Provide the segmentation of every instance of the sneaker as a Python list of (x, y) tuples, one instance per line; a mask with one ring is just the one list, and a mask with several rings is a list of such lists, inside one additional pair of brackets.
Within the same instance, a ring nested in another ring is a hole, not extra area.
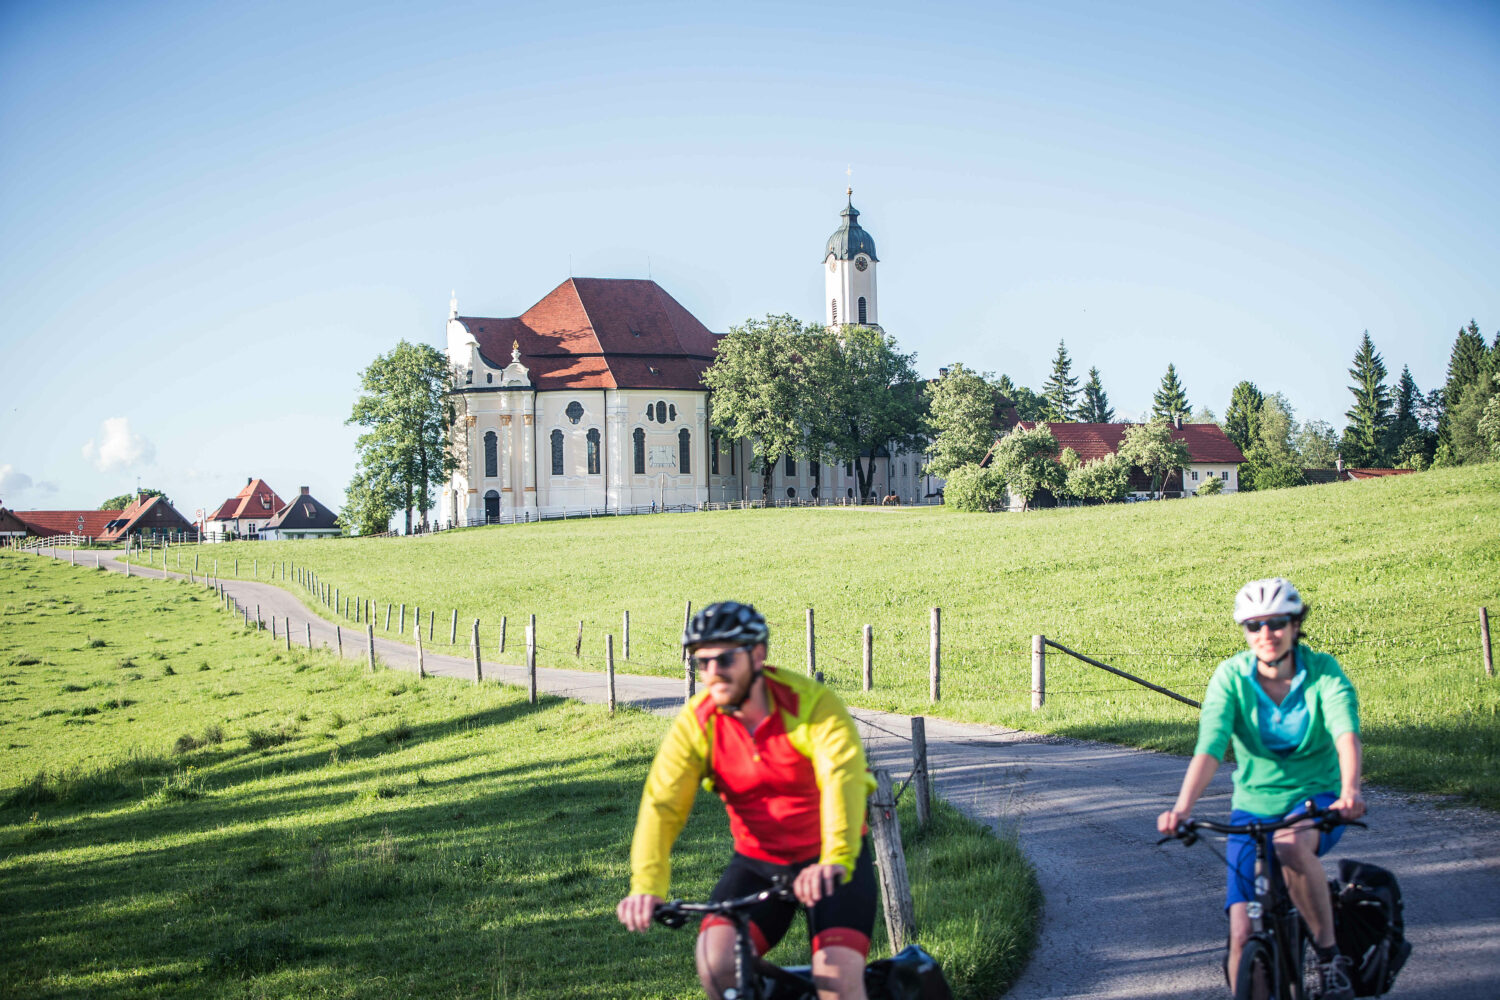
[(1322, 1000), (1354, 1000), (1354, 994), (1349, 972), (1352, 967), (1351, 959), (1339, 953), (1328, 963), (1318, 963), (1316, 967), (1320, 989), (1316, 995)]

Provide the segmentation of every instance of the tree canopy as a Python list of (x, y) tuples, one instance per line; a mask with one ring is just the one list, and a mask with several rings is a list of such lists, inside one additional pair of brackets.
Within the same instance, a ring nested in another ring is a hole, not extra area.
[(1185, 391), (1175, 370), (1175, 365), (1170, 363), (1158, 389), (1153, 396), (1152, 420), (1163, 420), (1169, 423), (1180, 417), (1185, 420), (1191, 410)]
[(1021, 497), (1023, 511), (1029, 508), (1031, 501), (1043, 488), (1059, 495), (1065, 483), (1065, 471), (1055, 459), (1058, 448), (1057, 441), (1046, 424), (1042, 423), (1028, 431), (1018, 425), (996, 443), (991, 466), (1004, 481), (1011, 495)]
[(1172, 425), (1165, 420), (1156, 420), (1149, 423), (1132, 425), (1127, 430), (1119, 451), (1121, 457), (1151, 477), (1153, 494), (1159, 494), (1165, 477), (1172, 469), (1185, 467), (1191, 459), (1187, 445), (1171, 436)]
[(161, 490), (149, 488), (141, 488), (139, 491), (120, 495), (106, 499), (99, 506), (98, 510), (122, 510), (129, 506), (136, 498), (139, 493), (149, 497), (165, 495)]
[(844, 326), (837, 337), (829, 335), (818, 338), (821, 355), (814, 367), (815, 381), (807, 400), (818, 412), (815, 423), (827, 437), (826, 451), (835, 459), (854, 463), (860, 496), (872, 496), (873, 462), (879, 450), (915, 450), (925, 446), (927, 429), (923, 386), (914, 367), (915, 355), (900, 352), (894, 338), (873, 327)]
[(1092, 366), (1089, 371), (1089, 377), (1082, 390), (1082, 400), (1077, 415), (1079, 421), (1089, 423), (1106, 423), (1113, 422), (1115, 418), (1115, 411), (1109, 404), (1108, 397), (1102, 385), (1098, 368)]
[(1224, 428), (1226, 435), (1244, 453), (1248, 454), (1259, 435), (1259, 416), (1264, 397), (1253, 382), (1242, 381), (1233, 388), (1230, 404), (1225, 413)]
[[(714, 430), (727, 437), (749, 439), (762, 469), (764, 495), (768, 496), (774, 464), (786, 456), (801, 453), (810, 434), (815, 438), (831, 434), (821, 415), (808, 413), (809, 374), (820, 348), (817, 341), (824, 333), (822, 327), (808, 328), (788, 314), (752, 319), (732, 328), (719, 343), (714, 362), (702, 378), (712, 393), (710, 414)], [(805, 420), (817, 415), (817, 426), (808, 431)]]
[(1347, 464), (1357, 467), (1383, 467), (1386, 463), (1385, 449), (1391, 402), (1389, 390), (1385, 383), (1388, 372), (1382, 357), (1376, 350), (1369, 333), (1365, 330), (1349, 373), (1354, 383), (1348, 387), (1355, 401), (1345, 415), (1349, 421), (1344, 430), (1341, 445), (1343, 457)]
[(1078, 378), (1072, 374), (1072, 364), (1064, 342), (1060, 339), (1051, 374), (1043, 384), (1042, 394), (1046, 401), (1046, 419), (1055, 422), (1067, 422), (1075, 420), (1078, 391)]
[(1045, 419), (1047, 412), (1047, 400), (1027, 387), (1016, 383), (1007, 375), (1002, 374), (996, 383), (996, 387), (1015, 409), (1018, 419), (1025, 421), (1036, 421)]
[(403, 340), (391, 351), (378, 357), (360, 374), (361, 391), (348, 422), (368, 429), (357, 439), (358, 461), (343, 519), (345, 523), (371, 527), (380, 523), (379, 513), (385, 508), (385, 525), (396, 509), (404, 510), (406, 533), (412, 532), (414, 513), (419, 513), (421, 526), (426, 529), (436, 490), (458, 464), (449, 434), (455, 412), (447, 396), (453, 385), (453, 373), (444, 354), (428, 344), (413, 344)]
[(932, 475), (945, 476), (960, 466), (979, 462), (994, 443), (998, 434), (995, 412), (1000, 392), (987, 376), (955, 363), (947, 368), (941, 376), (927, 386), (929, 422), (934, 437), (929, 449), (931, 459), (927, 468)]

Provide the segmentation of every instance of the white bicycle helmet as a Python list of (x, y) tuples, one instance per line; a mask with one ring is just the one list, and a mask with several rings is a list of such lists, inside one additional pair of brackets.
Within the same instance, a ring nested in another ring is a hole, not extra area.
[(1291, 582), (1284, 578), (1277, 577), (1252, 581), (1246, 584), (1238, 593), (1235, 600), (1234, 619), (1237, 624), (1242, 624), (1251, 619), (1279, 615), (1299, 617), (1305, 612), (1305, 605), (1300, 594)]

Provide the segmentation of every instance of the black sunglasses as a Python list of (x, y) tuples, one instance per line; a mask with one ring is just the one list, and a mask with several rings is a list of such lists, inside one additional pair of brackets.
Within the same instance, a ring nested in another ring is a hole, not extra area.
[(1296, 619), (1291, 616), (1278, 616), (1257, 621), (1246, 621), (1243, 626), (1248, 632), (1254, 633), (1258, 632), (1263, 628), (1269, 628), (1274, 631), (1279, 631), (1285, 629)]
[(702, 657), (695, 653), (690, 655), (690, 661), (696, 671), (704, 672), (713, 669), (726, 672), (731, 669), (738, 654), (744, 651), (749, 647), (737, 647), (727, 652), (713, 657)]

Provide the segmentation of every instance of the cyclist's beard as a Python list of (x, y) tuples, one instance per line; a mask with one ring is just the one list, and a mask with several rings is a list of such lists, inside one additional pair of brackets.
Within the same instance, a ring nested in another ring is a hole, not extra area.
[(755, 684), (762, 676), (762, 672), (754, 669), (747, 677), (742, 685), (737, 685), (730, 690), (729, 695), (720, 705), (722, 710), (731, 712), (738, 711), (750, 697)]

